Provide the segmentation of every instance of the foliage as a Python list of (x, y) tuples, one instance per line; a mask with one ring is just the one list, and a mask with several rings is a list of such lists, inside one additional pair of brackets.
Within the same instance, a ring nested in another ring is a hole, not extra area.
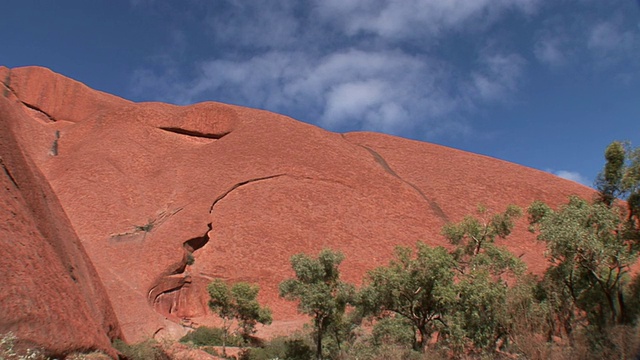
[[(607, 205), (612, 205), (617, 198), (624, 198), (630, 200), (640, 195), (640, 148), (632, 148), (629, 143), (624, 142), (614, 141), (605, 149), (605, 158), (606, 162), (604, 168), (596, 180), (596, 187), (600, 194), (599, 200)], [(634, 204), (633, 200), (629, 205), (634, 208)]]
[(421, 351), (426, 347), (431, 335), (437, 330), (439, 325), (445, 325), (444, 316), (451, 306), (455, 296), (454, 287), (454, 259), (443, 247), (434, 248), (418, 242), (416, 256), (412, 258), (412, 252), (409, 248), (397, 247), (396, 252), (396, 258), (390, 262), (389, 266), (376, 268), (368, 274), (368, 284), (361, 290), (359, 304), (364, 308), (363, 313), (382, 316), (390, 312), (404, 318), (411, 324), (413, 332), (414, 348)]
[(479, 207), (479, 217), (468, 216), (458, 223), (447, 224), (442, 232), (454, 247), (451, 252), (442, 247), (433, 247), (418, 242), (415, 257), (409, 248), (397, 247), (395, 257), (389, 264), (369, 272), (366, 282), (359, 295), (359, 306), (364, 314), (376, 316), (379, 321), (376, 337), (381, 338), (386, 330), (389, 336), (398, 329), (389, 326), (384, 319), (392, 315), (409, 323), (413, 332), (411, 338), (414, 350), (427, 351), (434, 334), (439, 333), (438, 338), (451, 349), (467, 350), (469, 343), (476, 349), (493, 351), (499, 341), (507, 338), (511, 330), (509, 314), (506, 308), (509, 290), (502, 275), (518, 276), (524, 269), (524, 264), (504, 248), (495, 245), (496, 238), (505, 238), (511, 233), (515, 221), (521, 214), (521, 209), (510, 205), (504, 212), (490, 215), (485, 207)]
[(585, 200), (575, 197), (571, 197), (568, 204), (556, 211), (541, 203), (534, 203), (529, 210), (531, 223), (537, 226), (539, 231), (538, 238), (546, 242), (551, 265), (545, 277), (562, 290), (579, 310), (584, 311), (589, 324), (601, 329), (609, 325), (629, 323), (632, 319), (627, 315), (627, 302), (625, 298), (625, 290), (629, 281), (628, 272), (637, 259), (638, 251), (625, 237), (624, 223), (617, 208), (601, 203), (590, 204)]
[(36, 349), (27, 349), (23, 351), (16, 350), (16, 343), (18, 339), (11, 331), (0, 336), (0, 359), (5, 360), (43, 360), (48, 359), (40, 350)]
[(313, 352), (311, 348), (304, 339), (297, 337), (277, 337), (269, 341), (263, 348), (252, 348), (243, 353), (240, 360), (270, 360), (274, 359), (299, 360), (307, 360), (313, 358)]
[(414, 331), (411, 323), (405, 318), (393, 316), (383, 318), (376, 322), (372, 331), (372, 337), (373, 343), (377, 346), (384, 344), (394, 344), (401, 345), (414, 342), (415, 336)]
[(619, 142), (613, 142), (605, 149), (605, 157), (606, 161), (604, 169), (599, 175), (596, 181), (596, 186), (600, 194), (600, 201), (610, 206), (624, 192), (623, 187), (623, 183), (626, 152), (623, 143)]
[[(185, 343), (190, 343), (197, 346), (222, 346), (224, 337), (224, 329), (204, 326), (200, 326), (187, 334), (180, 339), (180, 342)], [(227, 337), (226, 341), (226, 345), (233, 346), (241, 346), (244, 342), (243, 337), (232, 335)]]
[(493, 350), (498, 340), (508, 335), (508, 327), (506, 309), (507, 285), (503, 282), (492, 279), (487, 271), (481, 270), (462, 277), (457, 285), (458, 299), (456, 303), (454, 317), (456, 326), (461, 330), (460, 334), (473, 343), (476, 350)]
[(128, 359), (133, 360), (170, 360), (169, 356), (164, 352), (160, 345), (154, 340), (149, 340), (134, 344), (128, 344), (119, 339), (114, 341), (113, 346)]
[(553, 329), (553, 334), (560, 336), (565, 335), (573, 346), (578, 344), (578, 339), (586, 339), (594, 354), (606, 354), (621, 348), (611, 336), (615, 328), (619, 329), (633, 325), (637, 319), (639, 309), (638, 305), (636, 283), (640, 281), (637, 277), (632, 284), (630, 274), (630, 267), (637, 262), (639, 248), (633, 236), (635, 224), (626, 220), (620, 208), (600, 200), (594, 203), (572, 196), (568, 203), (556, 211), (541, 203), (534, 203), (529, 209), (530, 222), (539, 232), (538, 238), (546, 242), (550, 265), (541, 284), (542, 294), (562, 332)]
[(485, 268), (495, 274), (500, 274), (507, 270), (516, 273), (521, 273), (524, 268), (523, 264), (509, 252), (505, 248), (496, 246), (494, 241), (498, 238), (505, 238), (512, 232), (515, 220), (521, 216), (521, 208), (511, 204), (503, 213), (498, 213), (488, 218), (488, 209), (482, 205), (477, 208), (479, 217), (467, 216), (459, 223), (447, 223), (441, 231), (451, 244), (456, 246), (453, 255), (458, 264), (457, 268), (459, 272), (472, 271), (481, 268)]
[(324, 249), (319, 254), (317, 258), (312, 258), (303, 253), (291, 256), (291, 264), (296, 277), (285, 280), (279, 285), (280, 296), (291, 301), (297, 300), (299, 312), (311, 316), (315, 333), (316, 355), (319, 360), (323, 358), (322, 343), (325, 334), (343, 323), (347, 305), (353, 302), (355, 291), (353, 285), (340, 281), (338, 267), (345, 257), (342, 253)]
[(226, 357), (226, 346), (233, 319), (237, 321), (239, 333), (246, 341), (255, 331), (255, 327), (257, 323), (266, 324), (270, 324), (272, 320), (270, 308), (265, 307), (261, 307), (257, 299), (259, 287), (245, 282), (239, 282), (230, 286), (222, 280), (216, 279), (209, 284), (207, 288), (210, 296), (209, 307), (223, 319), (223, 340), (222, 338), (223, 353)]

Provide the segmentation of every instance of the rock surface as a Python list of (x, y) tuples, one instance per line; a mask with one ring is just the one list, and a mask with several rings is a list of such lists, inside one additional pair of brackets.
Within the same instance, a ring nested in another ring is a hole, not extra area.
[[(134, 342), (150, 337), (177, 337), (184, 333), (186, 325), (208, 323), (213, 318), (207, 309), (206, 284), (216, 278), (257, 283), (261, 286), (260, 300), (274, 310), (274, 323), (269, 332), (288, 331), (299, 318), (294, 305), (277, 298), (277, 283), (292, 275), (289, 262), (290, 255), (301, 252), (313, 254), (325, 247), (343, 251), (347, 257), (341, 268), (344, 278), (359, 285), (366, 271), (389, 261), (396, 245), (414, 246), (418, 240), (434, 245), (447, 245), (439, 230), (448, 221), (457, 221), (483, 204), (493, 211), (503, 211), (509, 203), (525, 207), (536, 199), (555, 205), (566, 202), (568, 195), (593, 196), (591, 189), (534, 169), (441, 146), (373, 133), (335, 134), (275, 113), (210, 102), (183, 107), (159, 103), (134, 103), (105, 94), (43, 68), (31, 67), (0, 71), (7, 88), (3, 106), (11, 115), (6, 120), (15, 130), (17, 146), (35, 165), (50, 185), (102, 280), (114, 309), (127, 342)], [(504, 244), (526, 262), (534, 273), (545, 269), (542, 244), (526, 231), (525, 221)], [(192, 265), (186, 265), (189, 257), (196, 259)]]
[[(12, 332), (21, 339), (20, 347), (44, 347), (49, 355), (58, 356), (77, 351), (100, 350), (112, 356), (117, 356), (111, 345), (111, 340), (120, 336), (120, 328), (106, 292), (95, 270), (48, 181), (22, 146), (28, 141), (29, 134), (22, 131), (21, 125), (32, 120), (25, 112), (24, 106), (6, 86), (0, 86), (0, 172), (0, 247), (4, 255), (0, 258), (0, 273), (2, 277), (2, 290), (0, 294), (0, 336)], [(8, 70), (0, 67), (0, 79), (8, 79)]]

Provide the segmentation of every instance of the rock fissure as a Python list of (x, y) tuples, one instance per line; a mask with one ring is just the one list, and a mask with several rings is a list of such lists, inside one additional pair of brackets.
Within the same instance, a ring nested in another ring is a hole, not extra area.
[(0, 165), (9, 179), (14, 185), (18, 190), (20, 188), (17, 182), (9, 170), (6, 166), (2, 158), (0, 158)]
[(175, 127), (160, 127), (161, 130), (178, 134), (193, 137), (218, 140), (231, 133), (230, 132), (216, 133), (205, 133), (197, 131), (184, 129)]
[(57, 120), (52, 116), (43, 110), (36, 106), (28, 103), (21, 100), (19, 100), (24, 106), (43, 115), (47, 118), (52, 122), (57, 122)]
[(384, 171), (395, 177), (401, 181), (415, 190), (429, 205), (429, 206), (436, 215), (446, 222), (450, 221), (448, 217), (444, 212), (440, 206), (434, 200), (427, 197), (425, 193), (418, 187), (414, 184), (404, 179), (395, 172), (390, 166), (384, 158), (378, 152), (371, 148), (365, 145), (354, 143), (348, 140), (343, 133), (343, 138), (347, 141), (353, 144), (366, 150), (370, 153), (376, 162), (382, 167)]
[(162, 224), (169, 218), (181, 211), (184, 207), (179, 207), (170, 211), (163, 210), (159, 212), (155, 218), (151, 219), (146, 223), (142, 225), (133, 225), (133, 229), (128, 231), (117, 233), (111, 234), (109, 238), (120, 238), (138, 234), (143, 232), (145, 238), (147, 233), (150, 233), (153, 229)]
[(5, 98), (9, 96), (9, 93), (14, 93), (10, 86), (11, 82), (11, 69), (9, 69), (5, 78), (2, 84), (3, 84), (5, 88), (3, 91), (3, 95)]
[(200, 249), (208, 243), (210, 239), (208, 235), (212, 228), (212, 223), (209, 222), (207, 231), (201, 236), (195, 237), (183, 242), (183, 258), (177, 268), (168, 275), (161, 278), (156, 285), (151, 288), (148, 293), (148, 300), (152, 305), (155, 311), (165, 316), (175, 316), (184, 320), (189, 317), (191, 309), (185, 308), (180, 304), (188, 304), (190, 295), (187, 288), (189, 288), (192, 282), (192, 276), (186, 271), (188, 266), (193, 265), (195, 260), (193, 256), (194, 252)]
[(212, 214), (214, 207), (217, 203), (223, 199), (233, 191), (241, 187), (251, 183), (272, 179), (288, 175), (283, 173), (279, 174), (256, 178), (251, 179), (237, 183), (220, 195), (215, 199), (210, 207), (209, 213)]

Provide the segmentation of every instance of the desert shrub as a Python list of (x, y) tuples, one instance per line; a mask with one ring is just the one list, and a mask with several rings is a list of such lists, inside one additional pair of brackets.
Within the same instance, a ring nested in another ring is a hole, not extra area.
[(251, 348), (244, 351), (241, 357), (242, 360), (268, 360), (272, 359), (301, 360), (306, 360), (314, 358), (315, 355), (311, 348), (308, 341), (299, 337), (277, 337), (266, 343), (263, 347), (257, 348)]
[(348, 360), (352, 359), (365, 360), (403, 360), (438, 359), (444, 359), (447, 357), (437, 356), (433, 355), (435, 350), (428, 350), (427, 353), (423, 353), (413, 350), (411, 346), (389, 343), (381, 343), (377, 345), (373, 344), (373, 339), (369, 338), (364, 341), (356, 341), (336, 358), (339, 360)]
[[(182, 337), (179, 341), (183, 343), (191, 343), (197, 346), (222, 346), (224, 334), (224, 330), (220, 328), (201, 326)], [(227, 339), (227, 346), (239, 346), (243, 345), (243, 341), (242, 337), (235, 335), (230, 335)]]
[(128, 344), (123, 341), (118, 339), (112, 345), (127, 358), (131, 360), (170, 360), (170, 357), (165, 353), (160, 344), (159, 344), (154, 340), (148, 340), (135, 344)]
[(95, 352), (87, 353), (75, 353), (70, 355), (66, 357), (66, 360), (109, 360), (113, 359), (109, 356), (103, 353), (98, 351), (93, 351)]
[(372, 331), (373, 341), (375, 345), (388, 344), (406, 345), (411, 346), (414, 340), (414, 332), (409, 322), (405, 318), (395, 317), (388, 317), (380, 320), (376, 323)]
[(46, 360), (47, 358), (43, 353), (43, 352), (37, 349), (28, 349), (20, 351), (15, 348), (17, 340), (17, 337), (12, 332), (8, 332), (0, 337), (0, 360)]

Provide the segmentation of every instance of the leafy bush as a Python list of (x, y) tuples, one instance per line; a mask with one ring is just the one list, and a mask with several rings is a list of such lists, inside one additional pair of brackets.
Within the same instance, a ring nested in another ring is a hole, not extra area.
[[(220, 328), (201, 326), (182, 337), (179, 341), (183, 343), (191, 343), (197, 346), (222, 346), (224, 334), (224, 330)], [(231, 346), (240, 346), (244, 345), (242, 337), (235, 335), (228, 336), (226, 345)]]
[(36, 349), (27, 349), (23, 351), (19, 351), (15, 349), (17, 337), (11, 332), (5, 334), (0, 337), (0, 360), (43, 360), (47, 359), (42, 352)]
[(160, 345), (154, 340), (149, 340), (134, 344), (127, 344), (123, 341), (118, 339), (112, 345), (127, 358), (131, 360), (170, 360), (170, 357), (165, 353)]
[(241, 360), (269, 360), (273, 359), (292, 360), (306, 360), (314, 358), (315, 355), (308, 342), (303, 339), (295, 337), (277, 337), (268, 342), (263, 348), (251, 348), (246, 350), (241, 356)]
[(375, 325), (372, 332), (373, 338), (374, 345), (389, 344), (407, 345), (411, 346), (414, 340), (414, 333), (410, 323), (406, 319), (398, 317), (387, 317), (389, 318), (384, 318), (378, 321)]

